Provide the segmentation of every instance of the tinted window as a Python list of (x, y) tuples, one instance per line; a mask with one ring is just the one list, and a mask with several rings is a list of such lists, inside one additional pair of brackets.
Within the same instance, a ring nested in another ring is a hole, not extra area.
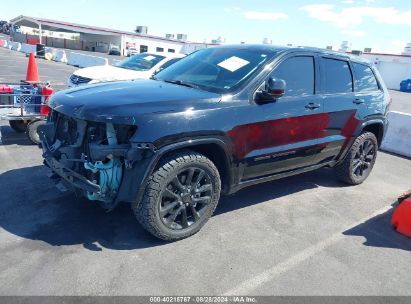
[(377, 81), (374, 74), (371, 69), (371, 68), (365, 65), (356, 63), (353, 63), (353, 65), (356, 77), (356, 83), (358, 91), (372, 91), (379, 90), (378, 82)]
[(288, 59), (280, 64), (272, 73), (272, 77), (281, 79), (286, 82), (286, 89), (285, 96), (296, 96), (313, 95), (314, 93), (315, 82), (314, 71), (314, 61), (313, 57), (307, 57), (296, 57)]
[(200, 50), (191, 54), (157, 74), (156, 79), (171, 82), (184, 82), (198, 87), (201, 89), (217, 93), (229, 93), (234, 91), (249, 79), (270, 60), (276, 55), (275, 51), (263, 49), (263, 50), (243, 48), (237, 48), (222, 47), (218, 48), (209, 48)]
[(168, 52), (173, 53), (175, 53), (175, 49), (168, 49)]
[(331, 59), (323, 58), (322, 61), (323, 88), (324, 93), (330, 94), (339, 93), (345, 93), (353, 91), (353, 82), (350, 67), (347, 61)]
[(116, 64), (114, 65), (121, 68), (133, 70), (138, 71), (145, 71), (149, 70), (166, 57), (163, 56), (154, 54), (142, 53), (144, 54), (141, 54), (135, 55)]
[(164, 50), (164, 48), (156, 47), (156, 52), (163, 52)]

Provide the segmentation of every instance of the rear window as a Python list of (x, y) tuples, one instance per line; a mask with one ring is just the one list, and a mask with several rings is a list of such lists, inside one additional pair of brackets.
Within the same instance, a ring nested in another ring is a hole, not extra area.
[(330, 94), (342, 93), (346, 93), (353, 92), (353, 82), (351, 70), (349, 65), (347, 61), (327, 58), (322, 58), (322, 70), (321, 70), (323, 78), (323, 93)]
[(356, 78), (356, 87), (359, 92), (374, 91), (379, 90), (378, 82), (377, 81), (373, 72), (370, 67), (363, 64), (355, 63), (353, 63), (353, 67), (355, 72)]
[(314, 93), (315, 74), (314, 73), (314, 58), (307, 56), (302, 56), (300, 57), (294, 57), (286, 60), (279, 65), (273, 72), (271, 76), (274, 78), (278, 78), (284, 80), (286, 83), (286, 89), (285, 96), (298, 96), (313, 95)]

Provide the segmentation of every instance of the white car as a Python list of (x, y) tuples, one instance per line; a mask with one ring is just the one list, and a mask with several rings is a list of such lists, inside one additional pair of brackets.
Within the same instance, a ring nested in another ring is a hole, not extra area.
[(139, 54), (139, 51), (136, 49), (132, 47), (130, 47), (129, 49), (128, 47), (127, 54), (128, 57), (133, 56)]
[(141, 53), (130, 57), (114, 65), (97, 66), (85, 68), (77, 70), (69, 77), (68, 84), (69, 87), (73, 87), (85, 84), (92, 84), (102, 82), (141, 79), (148, 79), (155, 74), (176, 62), (186, 56), (182, 54), (170, 54)]

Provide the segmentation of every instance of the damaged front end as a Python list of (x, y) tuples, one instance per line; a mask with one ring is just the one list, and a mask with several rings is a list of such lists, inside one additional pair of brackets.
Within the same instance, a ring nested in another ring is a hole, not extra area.
[(43, 155), (45, 164), (54, 172), (53, 177), (61, 182), (60, 186), (71, 189), (90, 200), (99, 202), (104, 208), (112, 210), (120, 201), (133, 201), (137, 199), (139, 188), (144, 178), (145, 171), (149, 165), (151, 157), (154, 153), (154, 147), (149, 144), (133, 143), (129, 140), (137, 131), (137, 126), (120, 125), (109, 122), (105, 123), (87, 121), (78, 119), (53, 111), (49, 117), (48, 121), (39, 131), (42, 142)]

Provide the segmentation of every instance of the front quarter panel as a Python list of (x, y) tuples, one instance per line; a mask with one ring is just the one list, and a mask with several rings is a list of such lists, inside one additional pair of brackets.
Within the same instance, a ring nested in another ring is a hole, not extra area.
[(230, 144), (227, 132), (233, 128), (234, 121), (236, 121), (235, 117), (239, 117), (239, 104), (248, 105), (248, 103), (237, 102), (222, 102), (218, 103), (210, 102), (207, 106), (203, 104), (199, 107), (193, 106), (187, 106), (184, 110), (175, 112), (159, 112), (138, 117), (135, 123), (139, 129), (131, 139), (132, 142), (142, 142), (153, 143), (156, 148), (160, 149), (168, 145), (181, 142), (210, 137), (220, 138), (228, 145)]

